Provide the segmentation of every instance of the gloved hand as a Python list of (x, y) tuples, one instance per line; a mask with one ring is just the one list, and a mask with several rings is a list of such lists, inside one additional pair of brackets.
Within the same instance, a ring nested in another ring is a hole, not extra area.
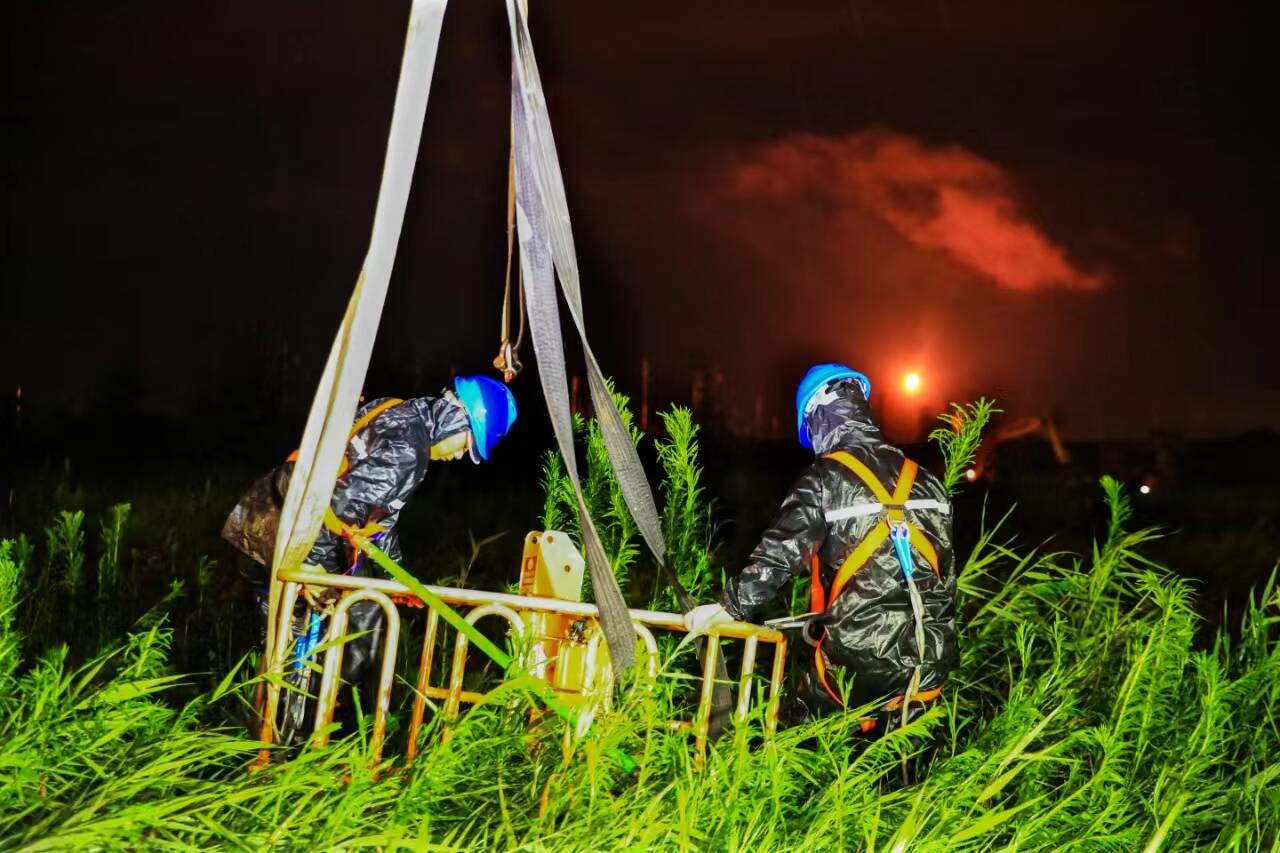
[(733, 617), (718, 603), (700, 605), (693, 608), (684, 615), (683, 620), (690, 636), (695, 636), (706, 633), (718, 626), (734, 621)]

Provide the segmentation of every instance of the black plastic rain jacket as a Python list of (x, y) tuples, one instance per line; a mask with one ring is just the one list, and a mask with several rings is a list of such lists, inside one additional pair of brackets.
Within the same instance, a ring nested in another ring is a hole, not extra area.
[[(374, 521), (388, 529), (378, 543), (388, 555), (399, 562), (402, 558), (396, 525), (404, 505), (426, 476), (430, 461), (431, 446), (467, 428), (466, 412), (454, 399), (422, 397), (408, 400), (383, 412), (349, 442), (346, 452), (349, 468), (336, 484), (331, 506), (337, 518), (360, 526)], [(308, 560), (330, 571), (346, 571), (350, 564), (349, 545), (327, 528), (322, 528)], [(375, 400), (361, 406), (356, 420), (383, 401)]]
[[(427, 475), (431, 446), (469, 427), (465, 410), (449, 391), (442, 397), (412, 398), (384, 411), (350, 440), (345, 452), (349, 468), (336, 484), (330, 507), (338, 518), (358, 527), (375, 521), (387, 529), (377, 543), (393, 560), (402, 561), (396, 526), (403, 506)], [(223, 538), (258, 563), (269, 566), (293, 463), (285, 463), (260, 479), (242, 497), (229, 516), (222, 531)], [(343, 677), (352, 683), (363, 678), (381, 641), (382, 614), (373, 602), (357, 602), (350, 608), (351, 632), (372, 632), (347, 644), (343, 662)], [(351, 568), (353, 555), (350, 544), (323, 526), (306, 561), (331, 573), (345, 573)], [(364, 576), (386, 576), (369, 560), (363, 560), (355, 573)], [(356, 420), (386, 400), (382, 398), (367, 402), (358, 409)]]
[[(382, 549), (398, 561), (401, 557), (396, 527), (402, 507), (427, 475), (431, 446), (469, 427), (464, 408), (450, 395), (440, 398), (424, 397), (407, 400), (381, 413), (350, 440), (346, 449), (347, 472), (337, 481), (331, 503), (334, 514), (343, 521), (359, 527), (374, 521), (388, 529), (380, 541)], [(284, 463), (254, 484), (232, 511), (221, 533), (224, 539), (259, 563), (270, 564), (282, 505), (293, 463)], [(349, 545), (340, 537), (323, 526), (306, 562), (336, 573), (346, 572), (352, 566)], [(366, 402), (358, 411), (356, 421), (388, 398)]]
[[(818, 619), (826, 630), (822, 648), (828, 670), (826, 679), (839, 693), (841, 679), (852, 688), (843, 696), (848, 708), (903, 695), (915, 666), (921, 664), (920, 692), (940, 686), (958, 659), (955, 626), (955, 576), (950, 515), (937, 510), (908, 510), (907, 519), (919, 528), (935, 548), (940, 566), (932, 567), (918, 550), (913, 549), (916, 582), (923, 600), (926, 645), (923, 663), (916, 648), (914, 617), (905, 578), (891, 542), (886, 540)], [(792, 488), (750, 559), (750, 564), (728, 582), (721, 604), (736, 618), (748, 621), (758, 619), (792, 581), (810, 573), (810, 555), (818, 554), (823, 589), (829, 591), (844, 560), (884, 517), (882, 513), (827, 522), (826, 513), (860, 504), (877, 503), (877, 498), (851, 470), (825, 455), (845, 450), (868, 466), (892, 494), (905, 460), (901, 451), (886, 443), (859, 388), (851, 381), (836, 386), (837, 399), (812, 411), (807, 420), (817, 459)], [(803, 646), (809, 664), (801, 677), (801, 698), (816, 711), (828, 711), (841, 707), (818, 681), (812, 648)], [(918, 473), (909, 498), (948, 501), (940, 480), (922, 468)]]

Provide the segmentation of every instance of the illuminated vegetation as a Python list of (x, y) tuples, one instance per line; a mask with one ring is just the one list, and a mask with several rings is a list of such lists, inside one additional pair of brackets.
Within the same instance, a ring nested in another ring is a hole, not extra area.
[[(793, 728), (764, 743), (758, 718), (716, 741), (705, 767), (696, 767), (685, 735), (664, 729), (674, 690), (630, 691), (566, 752), (560, 723), (546, 717), (532, 728), (512, 707), (533, 704), (520, 683), (509, 684), (465, 716), (447, 745), (430, 736), (415, 764), (389, 763), (375, 777), (368, 767), (364, 732), (248, 774), (255, 746), (235, 725), (249, 691), (235, 667), (192, 697), (188, 677), (171, 672), (167, 661), (178, 627), (164, 616), (165, 602), (82, 663), (72, 663), (62, 646), (32, 654), (20, 627), (50, 618), (36, 592), (85, 581), (84, 519), (62, 514), (51, 528), (43, 560), (29, 540), (0, 543), (0, 849), (381, 848), (423, 850), (523, 849), (872, 850), (1273, 849), (1280, 822), (1280, 596), (1274, 580), (1255, 592), (1238, 624), (1225, 625), (1204, 641), (1188, 583), (1143, 557), (1156, 532), (1131, 529), (1129, 501), (1117, 482), (1105, 481), (1109, 524), (1088, 555), (1031, 551), (1011, 544), (1007, 519), (990, 526), (961, 563), (961, 663), (938, 706), (912, 725), (873, 743), (858, 736), (852, 715)], [(697, 469), (696, 431), (684, 412), (667, 418), (668, 439), (659, 451), (669, 544), (679, 572), (712, 572), (706, 556), (711, 525)], [(104, 554), (117, 553), (130, 515), (119, 509), (100, 521)], [(602, 755), (620, 745), (642, 765), (629, 777)], [(606, 480), (592, 492), (606, 518), (613, 495)], [(97, 578), (119, 578), (118, 567), (98, 560)], [(99, 624), (62, 614), (64, 630)], [(912, 785), (899, 779), (904, 756), (915, 770)], [(615, 549), (632, 538), (618, 526)]]

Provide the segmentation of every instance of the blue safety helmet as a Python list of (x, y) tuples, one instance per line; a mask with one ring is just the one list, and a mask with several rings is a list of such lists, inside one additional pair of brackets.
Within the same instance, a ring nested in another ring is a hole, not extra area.
[(487, 461), (491, 451), (507, 434), (517, 418), (517, 405), (514, 397), (504, 384), (485, 376), (459, 376), (454, 379), (455, 393), (465, 408), (472, 432), (473, 459), (476, 453), (480, 458)]
[(811, 367), (806, 373), (798, 387), (796, 396), (797, 424), (800, 444), (807, 449), (812, 449), (812, 442), (806, 423), (806, 410), (814, 396), (828, 384), (843, 379), (853, 379), (858, 383), (866, 399), (870, 400), (871, 390), (870, 380), (863, 374), (853, 370), (846, 365), (835, 363), (823, 363)]

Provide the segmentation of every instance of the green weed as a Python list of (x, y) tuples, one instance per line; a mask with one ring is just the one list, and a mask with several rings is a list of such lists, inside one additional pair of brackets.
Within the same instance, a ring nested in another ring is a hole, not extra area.
[[(698, 428), (689, 409), (678, 406), (660, 414), (668, 439), (657, 443), (657, 451), (663, 474), (661, 485), (663, 534), (667, 545), (667, 560), (680, 582), (696, 602), (710, 599), (716, 578), (710, 564), (715, 527), (713, 522), (714, 504), (706, 498), (702, 468), (699, 462)], [(663, 610), (678, 609), (673, 590), (662, 588), (655, 596), (651, 606)]]
[[(583, 495), (620, 588), (627, 594), (633, 568), (640, 553), (638, 530), (630, 514), (608, 457), (601, 428), (596, 420), (574, 415), (574, 431), (578, 442), (583, 445)], [(543, 469), (544, 508), (542, 517), (543, 529), (565, 531), (581, 542), (581, 525), (575, 492), (560, 454), (554, 450), (547, 453)], [(638, 445), (644, 436), (634, 424), (628, 397), (616, 391), (610, 382), (609, 387), (622, 419), (634, 443)], [(589, 572), (584, 582), (584, 598), (591, 598), (591, 580)]]
[(1002, 411), (993, 407), (995, 402), (981, 398), (975, 402), (967, 404), (952, 403), (952, 412), (940, 415), (938, 419), (946, 425), (931, 431), (929, 438), (940, 446), (944, 460), (943, 483), (948, 493), (954, 494), (957, 486), (965, 477), (965, 472), (973, 463), (980, 445), (983, 431), (993, 415)]
[[(859, 734), (855, 715), (841, 715), (791, 728), (765, 741), (759, 711), (713, 743), (704, 765), (695, 764), (688, 735), (666, 726), (685, 700), (691, 648), (665, 663), (657, 682), (641, 680), (596, 715), (591, 736), (581, 738), (539, 708), (527, 683), (505, 683), (460, 719), (446, 742), (432, 717), (418, 760), (370, 766), (368, 724), (324, 750), (307, 748), (256, 773), (245, 770), (259, 748), (238, 726), (253, 687), (227, 649), (216, 685), (176, 674), (171, 662), (184, 632), (196, 643), (230, 635), (214, 597), (216, 568), (160, 514), (106, 511), (100, 521), (97, 603), (106, 577), (116, 578), (119, 625), (133, 625), (79, 661), (47, 636), (72, 637), (71, 618), (56, 635), (38, 618), (46, 586), (64, 590), (74, 552), (84, 565), (83, 519), (57, 518), (44, 555), (24, 536), (0, 542), (0, 850), (127, 849), (649, 850), (1275, 850), (1280, 823), (1280, 595), (1275, 576), (1248, 595), (1239, 619), (1205, 634), (1192, 587), (1147, 556), (1159, 532), (1135, 527), (1132, 502), (1117, 482), (1103, 482), (1108, 522), (1093, 546), (1079, 555), (1017, 546), (1008, 515), (984, 527), (974, 548), (958, 562), (960, 661), (938, 704), (920, 719), (875, 741)], [(714, 527), (699, 464), (696, 426), (677, 409), (664, 416), (669, 438), (658, 444), (664, 529), (673, 567), (690, 586), (708, 594)], [(544, 526), (574, 531), (576, 508), (553, 456), (545, 469)], [(218, 501), (199, 493), (171, 517), (204, 524)], [(609, 517), (613, 487), (598, 475), (590, 489), (593, 512)], [(162, 546), (123, 571), (122, 548), (143, 537)], [(606, 755), (617, 746), (640, 761), (638, 774), (624, 774)], [(469, 536), (471, 557), (461, 556), (464, 575), (489, 541)], [(170, 589), (160, 602), (137, 601), (136, 587)], [(947, 453), (948, 469), (963, 470), (964, 444)], [(635, 538), (610, 520), (613, 549)], [(913, 769), (910, 785), (899, 778), (904, 758)], [(183, 579), (197, 592), (179, 602)], [(578, 427), (589, 449), (590, 426)]]
[(100, 522), (100, 549), (97, 567), (96, 589), (97, 595), (98, 639), (100, 645), (104, 645), (117, 634), (119, 627), (117, 623), (121, 546), (131, 507), (127, 502), (110, 506), (107, 514)]
[[(24, 574), (13, 542), (0, 543), (0, 847), (7, 849), (377, 847), (420, 850), (507, 849), (548, 850), (680, 849), (701, 850), (1272, 849), (1280, 819), (1280, 598), (1274, 578), (1252, 596), (1237, 630), (1221, 629), (1209, 648), (1196, 647), (1193, 593), (1185, 583), (1142, 556), (1152, 531), (1126, 529), (1123, 493), (1108, 490), (1113, 525), (1089, 556), (1021, 551), (1001, 540), (1007, 520), (993, 526), (963, 562), (960, 634), (963, 658), (939, 705), (914, 723), (874, 742), (858, 736), (852, 714), (782, 730), (772, 741), (762, 741), (758, 715), (714, 744), (704, 767), (694, 765), (687, 737), (661, 724), (673, 713), (673, 682), (632, 690), (596, 719), (592, 738), (576, 738), (544, 715), (530, 728), (531, 692), (519, 683), (507, 684), (462, 718), (450, 740), (429, 739), (415, 764), (368, 770), (365, 732), (252, 774), (244, 771), (256, 745), (238, 733), (209, 724), (216, 709), (243, 696), (231, 677), (193, 703), (168, 699), (183, 679), (167, 671), (169, 632), (159, 616), (89, 662), (73, 669), (59, 648), (24, 664), (12, 614)], [(642, 763), (636, 776), (623, 775), (604, 755), (618, 745)], [(897, 780), (904, 757), (915, 767), (912, 785)]]

